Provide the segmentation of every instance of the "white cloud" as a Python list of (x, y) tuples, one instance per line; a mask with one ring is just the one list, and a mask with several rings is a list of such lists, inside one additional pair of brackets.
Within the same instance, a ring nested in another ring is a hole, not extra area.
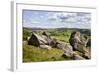
[(40, 22), (38, 21), (33, 20), (29, 23), (34, 24), (40, 24)]
[(38, 15), (37, 13), (34, 18), (34, 13), (33, 15), (32, 13), (33, 17), (27, 19), (26, 22), (24, 19), (24, 26), (31, 27), (40, 27), (43, 28), (41, 27), (46, 28), (58, 28), (62, 27), (71, 28), (90, 28), (91, 16), (90, 14), (80, 13), (79, 14), (76, 12), (45, 12), (41, 14), (40, 15), (38, 11)]
[(60, 13), (55, 13), (51, 16), (48, 17), (49, 20), (54, 21), (65, 22), (69, 21), (67, 22), (75, 22), (77, 20), (74, 18), (76, 15), (76, 13), (68, 13), (62, 12)]

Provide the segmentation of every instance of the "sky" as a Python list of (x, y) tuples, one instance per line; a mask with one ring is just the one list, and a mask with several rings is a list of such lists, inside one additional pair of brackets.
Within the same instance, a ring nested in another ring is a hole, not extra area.
[(91, 27), (91, 13), (81, 12), (70, 12), (56, 11), (45, 11), (39, 10), (41, 11), (37, 10), (23, 10), (22, 17), (23, 23), (23, 27), (39, 28), (77, 28), (90, 29)]

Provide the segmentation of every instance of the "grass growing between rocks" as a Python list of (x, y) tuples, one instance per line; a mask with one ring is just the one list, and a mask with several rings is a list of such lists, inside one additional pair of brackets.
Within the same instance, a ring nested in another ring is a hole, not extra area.
[(64, 52), (63, 50), (55, 48), (53, 48), (50, 50), (46, 49), (42, 49), (34, 46), (28, 45), (23, 45), (23, 61), (24, 63), (29, 62), (39, 62), (43, 61), (41, 62), (46, 61), (59, 61), (66, 60), (70, 60), (70, 58), (66, 57), (64, 57), (62, 56)]
[[(72, 32), (75, 31), (80, 31), (82, 34), (83, 36), (83, 34), (90, 38), (90, 30), (84, 29), (67, 29), (69, 28), (63, 29), (65, 28), (57, 29), (44, 29), (42, 30), (38, 29), (34, 31), (32, 30), (34, 29), (28, 29), (30, 28), (26, 29), (24, 27), (23, 32), (23, 44), (24, 42), (23, 47), (23, 61), (24, 63), (31, 62), (36, 62), (51, 61), (59, 61), (70, 60), (74, 60), (70, 58), (63, 55), (64, 51), (60, 49), (54, 48), (50, 49), (52, 50), (45, 49), (41, 49), (41, 48), (29, 45), (27, 45), (28, 37), (30, 37), (32, 33), (33, 32), (39, 34), (37, 35), (41, 35), (43, 31), (48, 32), (46, 33), (50, 33), (49, 34), (52, 38), (56, 38), (57, 40), (62, 41), (68, 43), (69, 43), (69, 39)], [(78, 52), (77, 53), (81, 55), (81, 54), (82, 53)], [(81, 46), (80, 48), (82, 48)], [(81, 51), (83, 50), (79, 50)]]

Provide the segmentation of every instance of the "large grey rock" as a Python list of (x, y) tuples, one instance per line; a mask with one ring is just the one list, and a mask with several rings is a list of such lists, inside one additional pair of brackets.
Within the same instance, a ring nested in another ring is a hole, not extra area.
[(92, 46), (91, 45), (91, 39), (89, 39), (86, 45), (88, 47)]
[(86, 59), (81, 56), (79, 55), (74, 55), (74, 59), (77, 60), (84, 60)]
[(28, 44), (31, 45), (32, 45), (43, 48), (48, 48), (46, 49), (50, 48), (49, 49), (52, 47), (56, 47), (56, 39), (52, 38), (45, 33), (42, 34), (44, 35), (39, 35), (35, 33), (33, 33), (28, 41)]
[(76, 60), (85, 60), (85, 58), (81, 56), (76, 52), (73, 52), (73, 59)]
[(73, 53), (72, 46), (70, 44), (63, 42), (58, 41), (60, 42), (57, 44), (57, 48), (58, 48), (63, 50), (65, 55), (69, 57), (72, 57)]
[(56, 47), (56, 39), (49, 37), (43, 35), (42, 37), (47, 41), (47, 45), (51, 46), (52, 47)]
[(40, 48), (44, 49), (48, 49), (48, 50), (52, 49), (52, 47), (48, 45), (40, 45)]
[(86, 38), (79, 32), (73, 32), (71, 35), (70, 39), (69, 40), (70, 43), (73, 48), (74, 51), (78, 51), (84, 54), (86, 51), (85, 50), (88, 40), (88, 38)]
[(86, 59), (90, 59), (91, 57), (91, 49), (90, 48), (86, 48), (85, 51), (84, 55), (83, 55)]
[(83, 45), (82, 44), (78, 44), (77, 47), (78, 47), (77, 50), (78, 51), (84, 54), (85, 52), (86, 47)]
[(41, 36), (37, 34), (33, 33), (28, 41), (29, 46), (30, 45), (39, 46), (45, 44), (47, 44), (47, 41)]
[(78, 44), (81, 44), (80, 35), (81, 35), (80, 32), (76, 32), (78, 31), (71, 33), (71, 35), (69, 41), (69, 42), (73, 48), (73, 49), (75, 52), (78, 48)]

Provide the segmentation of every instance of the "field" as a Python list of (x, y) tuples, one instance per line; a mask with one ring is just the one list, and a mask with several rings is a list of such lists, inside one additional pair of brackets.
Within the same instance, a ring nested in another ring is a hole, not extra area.
[(53, 29), (48, 29), (34, 28), (36, 29), (32, 28), (23, 28), (23, 62), (39, 62), (43, 61), (41, 62), (46, 61), (57, 61), (70, 60), (74, 60), (72, 58), (66, 57), (63, 55), (64, 51), (60, 49), (56, 48), (52, 48), (51, 50), (45, 49), (41, 49), (40, 47), (32, 46), (34, 45), (29, 45), (27, 44), (28, 38), (29, 37), (30, 37), (33, 32), (38, 33), (36, 34), (42, 35), (40, 34), (44, 31), (48, 33), (51, 37), (56, 38), (56, 39), (64, 42), (69, 43), (69, 39), (71, 35), (71, 34), (73, 31), (77, 31), (81, 32), (81, 34), (89, 38), (90, 38), (91, 35), (90, 30), (86, 29), (77, 29), (71, 28), (73, 29), (67, 28), (69, 29), (65, 28), (61, 28)]

